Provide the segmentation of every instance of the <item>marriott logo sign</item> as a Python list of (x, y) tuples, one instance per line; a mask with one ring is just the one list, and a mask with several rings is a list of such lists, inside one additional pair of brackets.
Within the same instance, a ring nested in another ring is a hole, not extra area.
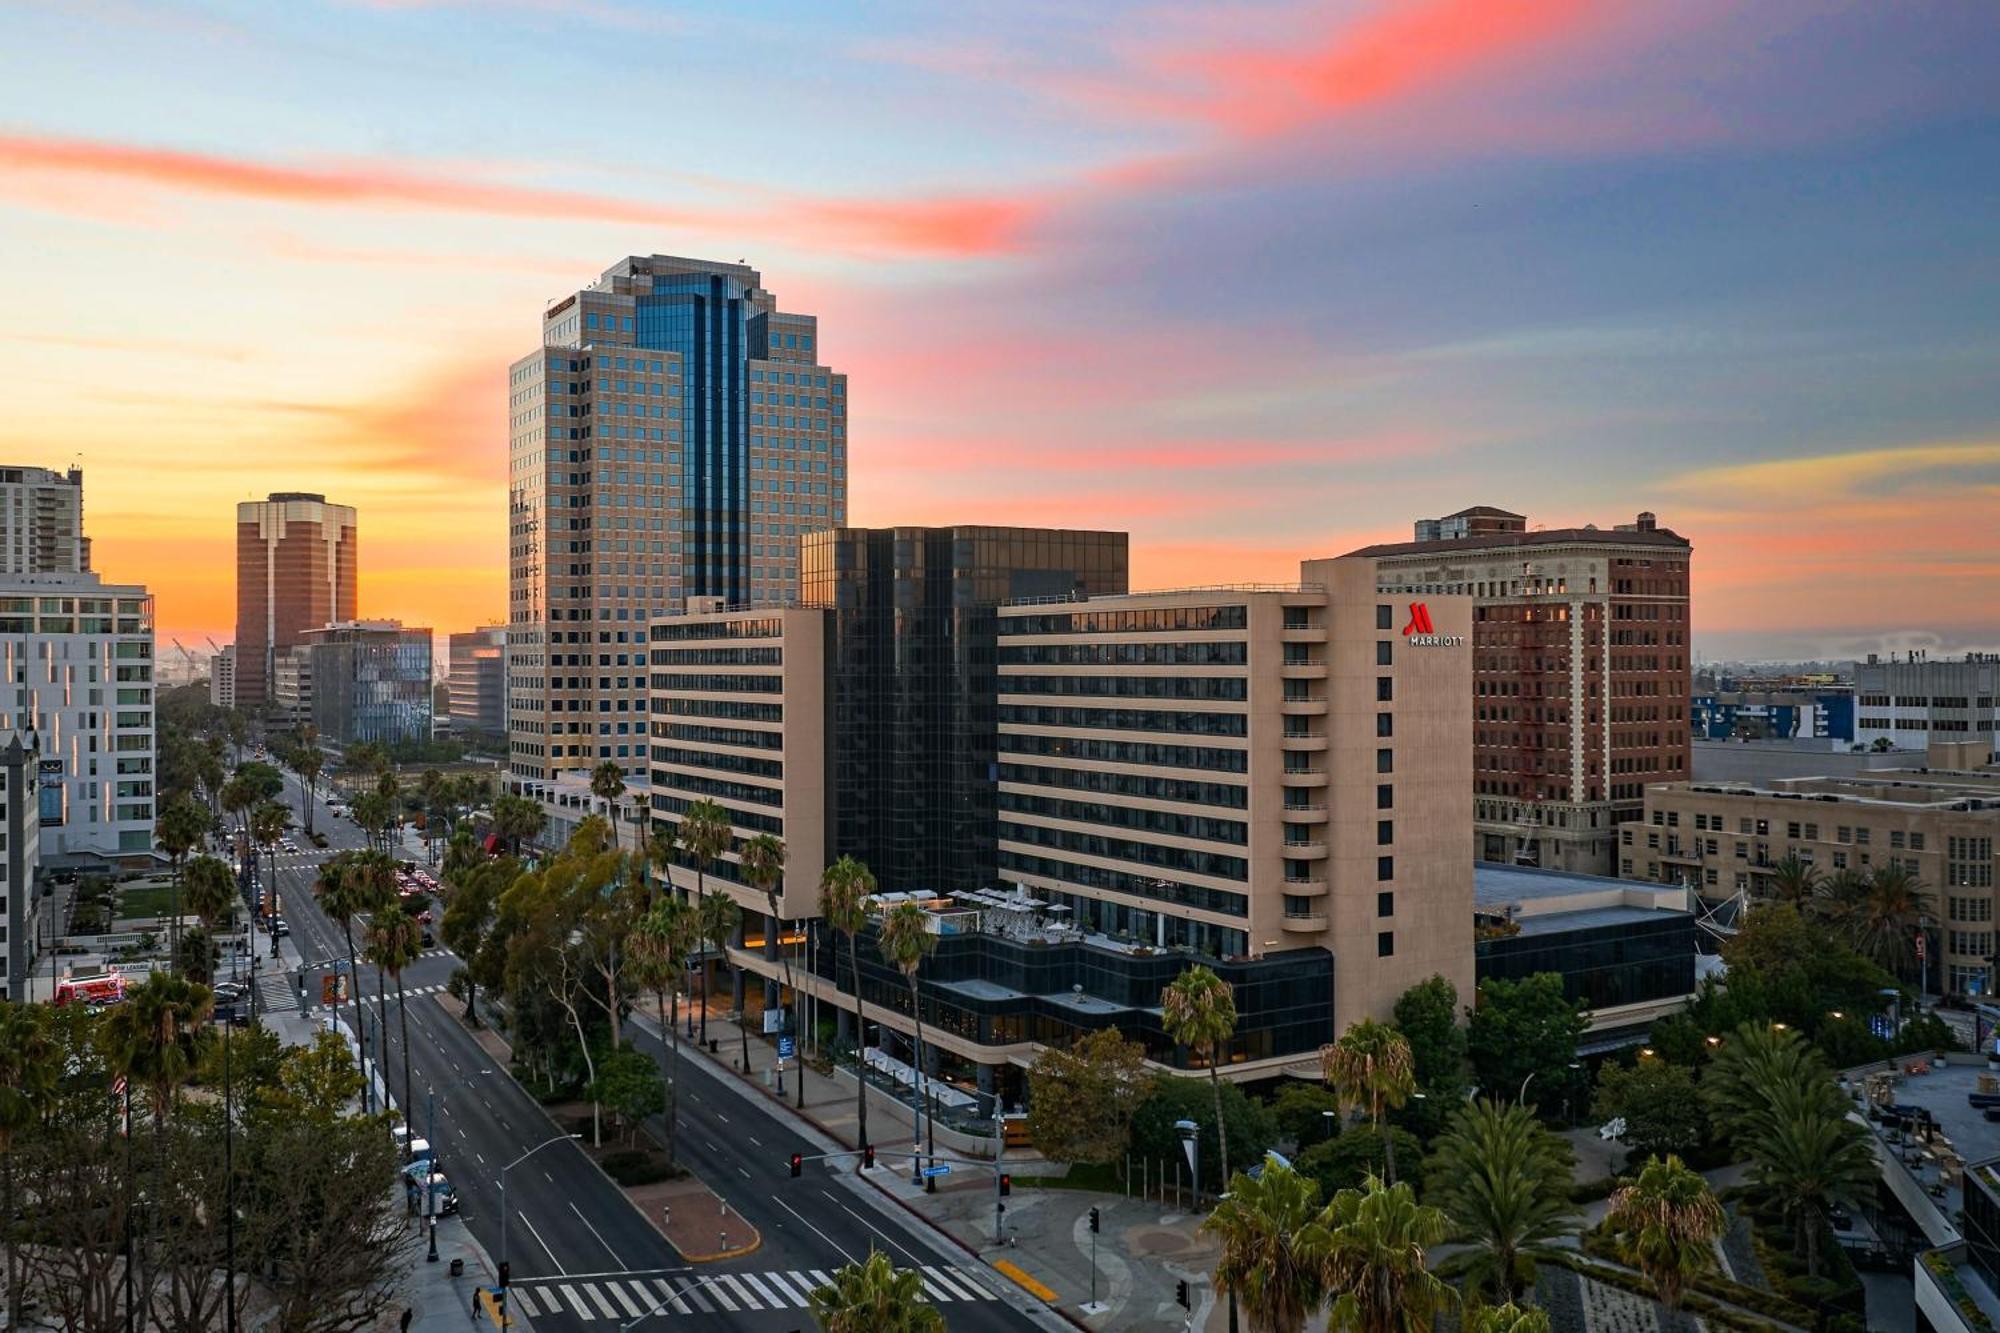
[(1456, 647), (1464, 645), (1464, 637), (1460, 635), (1440, 635), (1435, 632), (1427, 604), (1421, 602), (1408, 605), (1410, 617), (1402, 632), (1407, 642), (1414, 646)]

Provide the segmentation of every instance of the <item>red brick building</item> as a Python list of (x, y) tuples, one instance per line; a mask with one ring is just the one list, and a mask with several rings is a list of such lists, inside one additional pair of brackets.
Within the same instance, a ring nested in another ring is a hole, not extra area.
[(1397, 596), (1468, 595), (1474, 599), (1474, 853), (1479, 859), (1599, 874), (1615, 873), (1617, 824), (1642, 818), (1645, 785), (1690, 777), (1690, 542), (1642, 512), (1634, 523), (1607, 528), (1530, 529), (1524, 516), (1481, 505), (1441, 519), (1417, 521), (1417, 541), (1372, 546), (1353, 553), (1378, 561), (1378, 592)]

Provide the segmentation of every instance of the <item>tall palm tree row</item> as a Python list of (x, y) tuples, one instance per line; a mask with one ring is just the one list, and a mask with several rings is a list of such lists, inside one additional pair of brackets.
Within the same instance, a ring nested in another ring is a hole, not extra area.
[(1219, 1066), (1225, 1058), (1237, 1024), (1237, 1011), (1231, 987), (1206, 965), (1197, 964), (1180, 973), (1162, 992), (1163, 1024), (1168, 1035), (1177, 1043), (1208, 1063), (1214, 1105), (1222, 1181), (1230, 1180), (1228, 1141), (1220, 1091)]
[[(694, 863), (696, 875), (696, 905), (698, 913), (705, 912), (705, 874), (729, 847), (731, 835), (730, 821), (722, 807), (712, 800), (704, 798), (691, 803), (684, 813), (677, 832), (680, 845)], [(706, 1042), (706, 1022), (708, 1005), (705, 965), (701, 1015), (701, 1039)]]
[(845, 938), (854, 997), (854, 1037), (857, 1062), (857, 1106), (859, 1147), (868, 1148), (865, 1018), (859, 971), (857, 937), (867, 922), (868, 905), (877, 888), (875, 877), (865, 864), (845, 854), (823, 870), (820, 885), (820, 916), (829, 927)]
[[(404, 1091), (401, 1106), (406, 1123), (412, 1123), (414, 1108), (410, 1044), (408, 1034), (406, 994), (403, 983), (403, 971), (418, 957), (421, 950), (420, 924), (398, 903), (377, 906), (370, 914), (367, 930), (367, 952), (371, 962), (394, 981), (397, 994)], [(406, 1136), (404, 1143), (407, 1158), (412, 1136)]]
[(1385, 1180), (1393, 1185), (1396, 1176), (1393, 1135), (1384, 1131), (1383, 1112), (1403, 1106), (1416, 1089), (1413, 1057), (1407, 1039), (1393, 1026), (1366, 1018), (1351, 1025), (1337, 1041), (1321, 1048), (1322, 1076), (1335, 1090), (1344, 1106), (1366, 1109), (1385, 1147)]
[[(936, 947), (938, 937), (932, 930), (929, 914), (918, 903), (906, 901), (897, 904), (883, 915), (879, 928), (878, 947), (884, 960), (902, 972), (909, 990), (915, 1036), (913, 1090), (915, 1094), (915, 1116), (913, 1130), (928, 1122), (929, 1132), (927, 1155), (935, 1155), (935, 1113), (925, 1115), (929, 1076), (926, 1065), (918, 974), (922, 963)], [(913, 1178), (920, 1178), (916, 1167), (927, 1163), (913, 1164)]]
[(1427, 1252), (1450, 1234), (1450, 1220), (1439, 1208), (1419, 1204), (1408, 1184), (1388, 1185), (1370, 1174), (1359, 1189), (1342, 1190), (1322, 1206), (1317, 1183), (1272, 1159), (1258, 1175), (1239, 1174), (1201, 1227), (1220, 1241), (1214, 1281), (1240, 1303), (1250, 1328), (1258, 1333), (1298, 1333), (1330, 1302), (1330, 1328), (1361, 1333), (1400, 1333), (1431, 1328), (1436, 1314), (1454, 1300), (1454, 1291), (1427, 1269)]

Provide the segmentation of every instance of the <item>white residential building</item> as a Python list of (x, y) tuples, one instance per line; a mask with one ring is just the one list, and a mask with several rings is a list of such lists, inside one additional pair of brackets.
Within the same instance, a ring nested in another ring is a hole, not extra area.
[(0, 574), (87, 572), (90, 568), (90, 542), (83, 534), (82, 511), (83, 473), (78, 467), (64, 473), (38, 467), (0, 466)]

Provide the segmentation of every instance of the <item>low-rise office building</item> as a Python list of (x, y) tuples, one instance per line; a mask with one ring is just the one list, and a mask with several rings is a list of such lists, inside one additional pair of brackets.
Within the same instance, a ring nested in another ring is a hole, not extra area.
[[(989, 686), (960, 675), (969, 717), (990, 716), (993, 759), (984, 782), (994, 869), (978, 883), (882, 884), (885, 899), (921, 902), (940, 941), (921, 974), (925, 1024), (939, 1068), (1009, 1096), (1038, 1045), (1113, 1026), (1143, 1041), (1163, 1067), (1191, 1067), (1160, 1028), (1159, 989), (1195, 961), (1210, 964), (1237, 988), (1238, 1033), (1222, 1057), (1234, 1077), (1266, 1076), (1307, 1061), (1349, 1021), (1385, 1014), (1403, 989), (1437, 972), (1471, 993), (1471, 868), (1458, 832), (1470, 818), (1470, 601), (1430, 598), (1417, 631), (1411, 606), (1379, 599), (1371, 560), (1308, 561), (1296, 586), (1040, 598), (994, 607)], [(767, 981), (767, 1005), (783, 1000), (780, 939), (789, 940), (798, 984), (845, 1019), (856, 985), (843, 948), (816, 923), (819, 871), (843, 852), (843, 749), (882, 735), (856, 701), (840, 659), (841, 609), (801, 606), (661, 617), (652, 624), (653, 814), (671, 823), (697, 798), (721, 802), (741, 838), (773, 832), (789, 849), (778, 917), (813, 922), (807, 931), (773, 929), (765, 902), (725, 863), (706, 882), (736, 896), (746, 919), (736, 958)], [(897, 1034), (909, 1030), (908, 986), (873, 951), (871, 922), (858, 952), (869, 1021)], [(872, 663), (895, 698), (897, 673), (926, 667), (892, 652)], [(692, 868), (674, 867), (673, 882), (691, 888)]]
[(1875, 654), (1855, 665), (1856, 743), (1871, 747), (1880, 744), (1902, 748), (1925, 748), (1934, 741), (1972, 741), (1980, 744), (1989, 758), (2000, 746), (2000, 654), (1971, 653), (1960, 659), (1935, 659), (1914, 653), (1906, 659), (1880, 660)]
[(310, 720), (322, 736), (340, 744), (374, 742), (391, 745), (408, 741), (428, 741), (432, 735), (432, 637), (429, 628), (406, 627), (394, 619), (342, 622), (304, 631), (277, 674), (276, 695), (295, 724)]
[(500, 736), (506, 733), (506, 696), (505, 667), (507, 628), (503, 623), (450, 635), (446, 690), (449, 706), (448, 716), (453, 732)]
[(1670, 783), (1647, 788), (1645, 821), (1621, 828), (1620, 873), (1627, 878), (1691, 886), (1710, 902), (1767, 896), (1770, 877), (1793, 855), (1825, 876), (1848, 872), (1865, 875), (1893, 861), (1915, 874), (1935, 900), (1940, 922), (1930, 940), (1931, 984), (1949, 995), (1980, 996), (1993, 994), (1996, 844), (2000, 844), (2000, 772), (1901, 769), (1836, 776), (1784, 779), (1764, 784)]

